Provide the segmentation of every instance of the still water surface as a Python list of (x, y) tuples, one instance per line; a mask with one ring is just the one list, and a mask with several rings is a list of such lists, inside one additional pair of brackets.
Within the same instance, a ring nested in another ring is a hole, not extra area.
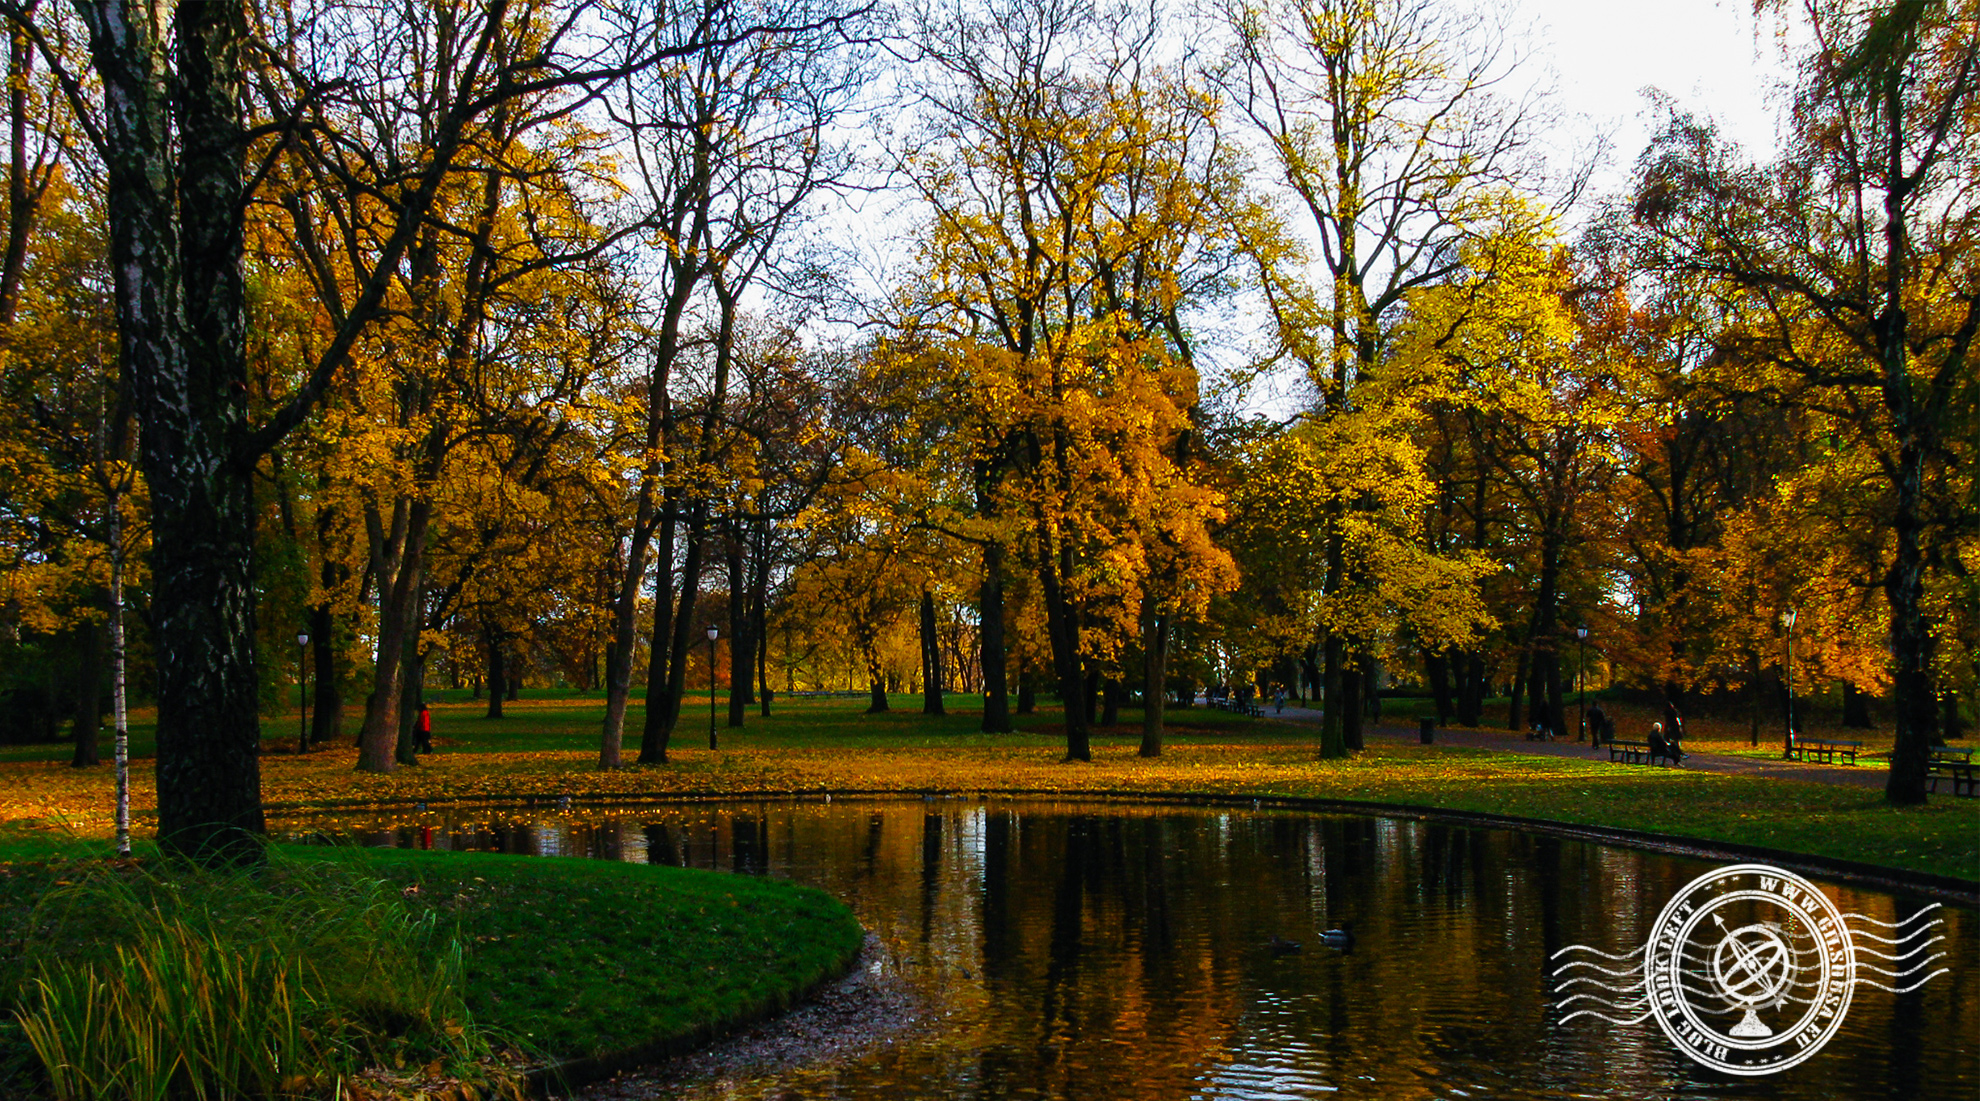
[[(593, 857), (775, 876), (819, 887), (848, 903), (930, 1008), (927, 1021), (900, 1041), (847, 1064), (683, 1088), (688, 1097), (966, 1099), (1653, 1098), (1980, 1100), (1980, 919), (1967, 910), (1940, 909), (1948, 973), (1908, 995), (1859, 987), (1841, 1030), (1816, 1057), (1770, 1078), (1740, 1079), (1692, 1064), (1649, 1021), (1619, 1028), (1586, 1017), (1564, 1023), (1551, 991), (1554, 951), (1576, 942), (1619, 953), (1638, 949), (1666, 899), (1714, 864), (1535, 835), (1368, 817), (1046, 802), (944, 800), (734, 803), (542, 812), (456, 810), (394, 821), (312, 820), (375, 844)], [(1927, 903), (1822, 882), (1841, 910), (1901, 922)], [(1320, 931), (1349, 925), (1356, 943), (1345, 953), (1322, 945)]]

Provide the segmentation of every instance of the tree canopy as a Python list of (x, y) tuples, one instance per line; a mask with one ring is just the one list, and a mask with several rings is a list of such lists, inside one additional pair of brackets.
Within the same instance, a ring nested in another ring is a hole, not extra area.
[(1586, 196), (1543, 157), (1544, 103), (1501, 92), (1523, 63), (1481, 24), (1431, 1), (1230, 3), (1193, 15), (1151, 3), (921, 3), (889, 13), (838, 0), (754, 4), (440, 3), (393, 8), (332, 3), (0, 5), (12, 33), (0, 309), (0, 684), (16, 703), (5, 737), (48, 737), (67, 721), (78, 767), (94, 764), (113, 619), (130, 612), (133, 686), (158, 706), (161, 835), (202, 860), (255, 858), (263, 713), (298, 679), (316, 690), (300, 752), (355, 735), (362, 770), (415, 766), (419, 699), (434, 682), (485, 692), (491, 718), (520, 686), (559, 681), (605, 695), (598, 764), (663, 763), (691, 685), (727, 683), (730, 725), (801, 688), (979, 698), (984, 731), (1005, 731), (1042, 688), (1064, 706), (1067, 759), (1090, 757), (1090, 732), (1139, 702), (1143, 754), (1161, 753), (1164, 711), (1211, 685), (1324, 698), (1323, 756), (1353, 752), (1382, 691), (1413, 685), (1445, 719), (1559, 726), (1587, 639), (1604, 683), (1772, 715), (1787, 680), (1836, 687), (1857, 719), (1881, 696), (1897, 733), (1888, 798), (1922, 800), (1926, 746), (1958, 728), (1980, 688), (1980, 384), (1969, 354), (1980, 320), (1975, 251), (1980, 59), (1970, 3), (1760, 5), (1810, 32), (1778, 153), (1749, 162), (1703, 119), (1672, 111), (1620, 196)]

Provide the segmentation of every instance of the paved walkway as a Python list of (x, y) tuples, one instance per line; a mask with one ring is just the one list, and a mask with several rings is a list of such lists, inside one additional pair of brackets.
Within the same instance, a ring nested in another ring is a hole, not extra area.
[[(1885, 770), (1754, 758), (1700, 752), (1689, 754), (1681, 767), (1696, 771), (1858, 786), (1882, 790), (1889, 776)], [(1607, 750), (1595, 751), (1588, 744), (1565, 740), (1549, 742), (1529, 741), (1518, 733), (1490, 728), (1438, 727), (1434, 745), (1479, 748), (1536, 755), (1582, 758), (1608, 762)], [(1398, 725), (1391, 721), (1365, 726), (1364, 735), (1369, 741), (1418, 743), (1420, 733), (1415, 725)], [(1265, 707), (1266, 718), (1318, 727), (1323, 714), (1318, 710), (1288, 705), (1277, 715), (1268, 701)], [(1617, 768), (1669, 767), (1615, 764)]]

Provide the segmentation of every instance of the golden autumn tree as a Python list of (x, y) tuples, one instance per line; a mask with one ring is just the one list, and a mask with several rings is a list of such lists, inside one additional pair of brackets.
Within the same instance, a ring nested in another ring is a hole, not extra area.
[(1554, 241), (1545, 215), (1516, 197), (1506, 196), (1485, 213), (1479, 233), (1459, 250), (1463, 266), (1450, 280), (1413, 291), (1395, 343), (1397, 369), (1381, 385), (1407, 387), (1423, 403), (1463, 409), (1468, 416), (1475, 460), (1511, 503), (1518, 551), (1514, 573), (1533, 585), (1522, 603), (1529, 611), (1520, 640), (1509, 725), (1519, 728), (1522, 692), (1550, 729), (1563, 729), (1561, 658), (1574, 636), (1563, 612), (1586, 613), (1598, 600), (1599, 559), (1591, 557), (1591, 528), (1605, 518), (1597, 505), (1614, 472), (1614, 427), (1625, 411), (1614, 379), (1630, 368), (1585, 337), (1567, 252)]
[[(1350, 416), (1361, 403), (1357, 387), (1379, 374), (1408, 294), (1452, 276), (1461, 264), (1455, 246), (1469, 234), (1474, 195), (1522, 182), (1534, 171), (1528, 147), (1533, 105), (1499, 101), (1493, 90), (1507, 62), (1483, 17), (1454, 12), (1425, 0), (1270, 0), (1221, 4), (1219, 10), (1236, 43), (1224, 81), (1234, 104), (1271, 151), (1277, 173), (1318, 250), (1319, 270), (1310, 280), (1298, 266), (1302, 252), (1261, 234), (1252, 248), (1285, 354), (1301, 368), (1313, 391), (1313, 414), (1322, 418)], [(1359, 740), (1360, 693), (1370, 639), (1328, 631), (1320, 638), (1322, 693), (1327, 701), (1323, 753), (1336, 753)], [(1354, 499), (1326, 492), (1330, 505), (1321, 584), (1328, 595), (1370, 582), (1350, 575), (1346, 551)]]
[[(926, 21), (918, 32), (923, 98), (935, 119), (899, 159), (928, 215), (910, 312), (935, 339), (925, 362), (963, 373), (948, 389), (978, 414), (965, 425), (956, 468), (970, 470), (970, 508), (985, 522), (985, 573), (998, 569), (1005, 553), (1021, 557), (1035, 574), (1066, 719), (1068, 759), (1088, 759), (1086, 685), (1141, 629), (1166, 630), (1162, 603), (1194, 600), (1179, 557), (1151, 574), (1142, 536), (1161, 530), (1160, 503), (1135, 497), (1193, 479), (1187, 454), (1198, 383), (1185, 313), (1213, 290), (1229, 267), (1230, 241), (1211, 196), (1219, 187), (1234, 189), (1230, 158), (1214, 137), (1214, 102), (1176, 67), (1146, 61), (1159, 28), (1143, 11), (1055, 3), (1008, 5)], [(1229, 567), (1205, 540), (1181, 540), (1211, 553), (1192, 562), (1213, 574)], [(1203, 523), (1205, 511), (1193, 508), (1165, 522)], [(1142, 650), (1159, 655), (1164, 645), (1150, 637)], [(985, 651), (986, 672), (1004, 660)]]

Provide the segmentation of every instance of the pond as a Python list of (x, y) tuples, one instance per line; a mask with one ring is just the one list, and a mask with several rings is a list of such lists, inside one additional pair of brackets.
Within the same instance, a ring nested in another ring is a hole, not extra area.
[[(714, 1086), (683, 1085), (683, 1096), (806, 1098), (1505, 1098), (1604, 1097), (1826, 1099), (1980, 1098), (1980, 920), (1970, 911), (1940, 907), (1904, 927), (1913, 931), (1936, 917), (1947, 973), (1903, 995), (1859, 986), (1833, 1039), (1803, 1063), (1764, 1077), (1737, 1077), (1694, 1063), (1652, 1021), (1613, 1025), (1557, 1005), (1555, 953), (1578, 944), (1617, 954), (1639, 951), (1671, 896), (1717, 864), (1540, 835), (1384, 818), (1193, 807), (954, 799), (689, 804), (558, 811), (462, 809), (388, 819), (312, 819), (307, 828), (356, 835), (367, 843), (643, 861), (780, 877), (820, 887), (849, 904), (930, 1009), (922, 1023), (898, 1041), (835, 1066), (802, 1068)], [(1902, 925), (1928, 902), (1816, 881), (1842, 912)], [(1354, 938), (1347, 951), (1323, 943), (1323, 931), (1346, 927)]]

